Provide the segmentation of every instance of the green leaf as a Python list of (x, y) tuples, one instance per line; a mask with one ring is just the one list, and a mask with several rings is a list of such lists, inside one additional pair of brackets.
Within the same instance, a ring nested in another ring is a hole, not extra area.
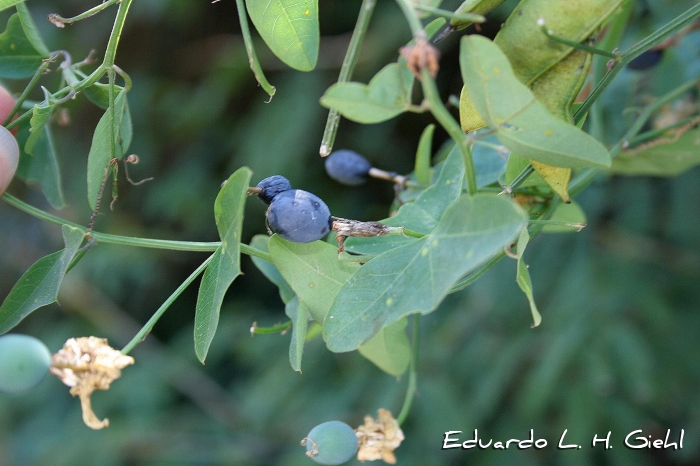
[[(269, 280), (279, 288), (279, 293), (282, 300), (285, 304), (289, 304), (296, 296), (293, 290), (282, 276), (275, 264), (259, 258), (255, 256), (251, 256), (252, 261), (254, 264), (263, 274)], [(263, 251), (268, 252), (268, 248), (269, 236), (265, 235), (256, 235), (251, 239), (250, 246), (254, 247)]]
[(57, 298), (58, 291), (66, 272), (84, 237), (84, 231), (80, 229), (63, 225), (62, 230), (65, 248), (62, 250), (39, 259), (25, 272), (12, 289), (0, 307), (0, 334), (4, 334), (10, 330), (29, 314), (39, 308), (55, 302)]
[[(89, 205), (94, 211), (98, 196), (105, 174), (105, 170), (113, 158), (121, 159), (130, 145), (132, 134), (132, 124), (125, 90), (123, 90), (114, 97), (114, 108), (115, 122), (111, 122), (112, 111), (108, 108), (104, 115), (100, 119), (94, 132), (88, 157), (87, 180)], [(110, 135), (110, 131), (114, 131), (114, 146)]]
[(246, 0), (246, 4), (249, 15), (253, 23), (265, 42), (274, 54), (288, 66), (301, 71), (309, 71), (315, 68), (317, 62), (320, 38), (318, 15), (318, 0), (271, 0), (267, 1), (253, 0)]
[[(55, 149), (52, 133), (48, 125), (37, 131), (38, 136), (31, 155), (26, 153), (21, 157), (16, 175), (28, 183), (36, 183), (40, 186), (45, 197), (54, 209), (62, 209), (65, 205), (62, 187), (61, 176)], [(21, 126), (17, 137), (21, 147), (21, 141), (25, 141), (30, 136), (26, 126)]]
[(416, 241), (386, 252), (368, 262), (349, 278), (336, 297), (324, 323), (324, 338), (330, 351), (341, 352), (354, 350), (386, 326), (410, 314), (417, 313), (426, 314), (435, 310), (447, 294), (454, 283), (496, 254), (515, 237), (526, 222), (526, 214), (510, 200), (497, 196), (480, 194), (473, 197), (463, 195), (447, 209), (432, 233)]
[(417, 150), (414, 172), (417, 181), (422, 184), (429, 185), (432, 180), (432, 170), (430, 165), (432, 152), (432, 144), (435, 125), (430, 123), (424, 130), (420, 138)]
[(487, 186), (496, 182), (505, 171), (509, 154), (508, 149), (502, 145), (495, 135), (491, 135), (479, 140), (499, 146), (503, 151), (477, 144), (474, 145), (472, 151), (472, 159), (476, 173), (477, 187), (480, 188)]
[(383, 328), (374, 336), (369, 340), (358, 347), (360, 354), (372, 362), (378, 367), (389, 374), (394, 376), (398, 376), (404, 373), (409, 366), (410, 358), (410, 345), (405, 331), (407, 324), (407, 319), (403, 318)]
[(669, 177), (678, 175), (695, 166), (700, 164), (700, 137), (697, 130), (692, 130), (681, 135), (677, 141), (671, 144), (659, 144), (643, 149), (636, 149), (629, 152), (621, 152), (614, 158), (610, 171), (617, 174), (637, 176), (644, 175)]
[[(450, 152), (443, 165), (435, 184), (426, 189), (412, 202), (404, 204), (395, 215), (381, 222), (391, 226), (403, 226), (411, 230), (427, 234), (433, 230), (449, 205), (456, 201), (462, 192), (464, 180), (464, 165), (460, 150), (455, 146)], [(417, 241), (415, 238), (398, 235), (364, 238), (348, 238), (345, 244), (348, 251), (363, 254), (379, 254), (399, 246)]]
[[(96, 83), (86, 88), (82, 92), (88, 99), (99, 107), (105, 109), (109, 108), (109, 89), (110, 85), (105, 83)], [(115, 85), (114, 90), (115, 95), (122, 92), (124, 87)]]
[[(438, 8), (442, 2), (442, 0), (415, 0), (411, 3), (416, 6), (420, 6), (432, 8)], [(431, 13), (423, 12), (416, 10), (416, 13), (419, 18), (424, 18), (428, 17), (432, 15)]]
[(290, 363), (294, 371), (301, 372), (301, 364), (306, 335), (309, 317), (309, 313), (304, 303), (300, 302), (299, 298), (295, 296), (285, 307), (285, 313), (292, 321), (292, 330), (289, 354)]
[[(569, 204), (561, 203), (557, 205), (555, 210), (549, 220), (574, 224), (580, 224), (585, 225), (587, 220), (585, 214), (580, 205), (573, 201)], [(578, 232), (577, 228), (562, 225), (550, 224), (545, 224), (541, 231), (544, 233), (569, 233)]]
[(405, 66), (403, 68), (397, 63), (391, 63), (382, 68), (370, 81), (368, 85), (355, 82), (347, 82), (337, 83), (328, 88), (320, 100), (321, 104), (326, 107), (337, 110), (343, 117), (356, 122), (366, 124), (379, 123), (390, 119), (402, 113), (411, 107), (411, 91), (414, 79), (415, 79)]
[(346, 281), (351, 276), (360, 268), (359, 264), (339, 260), (336, 247), (321, 241), (317, 241), (310, 243), (294, 243), (283, 239), (274, 234), (269, 241), (269, 250), (275, 264), (282, 275), (306, 306), (313, 319), (322, 325), (327, 313), (336, 295)]
[(54, 106), (50, 104), (50, 94), (46, 88), (42, 87), (42, 91), (44, 92), (45, 99), (44, 101), (34, 105), (32, 112), (32, 116), (30, 120), (30, 134), (24, 146), (24, 151), (28, 154), (33, 154), (34, 148), (39, 138), (42, 136), (44, 127), (48, 122), (54, 108)]
[(203, 364), (218, 326), (219, 315), (224, 296), (230, 285), (241, 272), (240, 267), (240, 252), (241, 232), (245, 202), (247, 197), (247, 191), (252, 173), (248, 168), (242, 167), (232, 174), (217, 196), (214, 207), (216, 224), (221, 240), (221, 246), (217, 249), (211, 262), (205, 272), (201, 282), (196, 307), (194, 333), (195, 353)]
[(0, 78), (20, 79), (32, 76), (41, 64), (43, 57), (40, 53), (35, 50), (31, 41), (27, 38), (18, 14), (14, 14), (9, 18), (6, 29), (0, 36)]
[(26, 0), (0, 0), (0, 11), (1, 11), (16, 5), (25, 1)]
[(44, 42), (28, 9), (25, 3), (21, 2), (17, 4), (17, 12), (27, 39), (34, 49), (37, 52), (44, 58), (48, 58), (50, 55), (50, 51)]
[(520, 156), (561, 167), (609, 167), (611, 162), (610, 154), (602, 144), (576, 127), (554, 116), (534, 96), (530, 89), (515, 76), (508, 60), (496, 44), (481, 36), (472, 35), (461, 39), (460, 64), (466, 90), (479, 114), (495, 132), (500, 141), (512, 151)]
[(516, 282), (526, 296), (529, 302), (533, 320), (532, 328), (539, 326), (541, 322), (541, 316), (536, 306), (534, 299), (532, 285), (528, 267), (525, 263), (522, 257), (529, 241), (530, 237), (526, 225), (521, 231), (517, 245), (517, 265)]

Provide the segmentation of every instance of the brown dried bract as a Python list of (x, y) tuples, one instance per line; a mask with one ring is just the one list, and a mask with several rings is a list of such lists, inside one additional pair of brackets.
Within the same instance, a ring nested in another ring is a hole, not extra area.
[(109, 346), (106, 339), (91, 337), (71, 338), (65, 343), (62, 349), (52, 356), (50, 371), (69, 387), (71, 395), (80, 397), (84, 423), (89, 427), (96, 430), (109, 426), (109, 419), (99, 420), (91, 408), (91, 395), (96, 390), (107, 390), (112, 381), (120, 377), (123, 368), (134, 363), (134, 359)]
[(435, 77), (439, 69), (439, 65), (438, 61), (440, 53), (438, 49), (431, 44), (424, 37), (417, 38), (414, 44), (400, 48), (399, 52), (407, 61), (407, 68), (415, 75), (418, 80), (421, 80), (421, 69), (427, 69), (431, 77)]
[(367, 414), (364, 419), (364, 424), (356, 429), (356, 434), (358, 438), (359, 446), (357, 457), (358, 461), (372, 461), (380, 459), (389, 464), (396, 464), (397, 460), (394, 451), (401, 443), (404, 439), (404, 435), (397, 422), (389, 411), (384, 409), (379, 409), (377, 421)]
[(391, 227), (378, 222), (365, 222), (332, 216), (332, 230), (336, 232), (336, 238), (338, 245), (338, 254), (344, 252), (344, 242), (347, 237), (366, 237), (385, 236), (397, 231), (403, 231), (403, 227)]

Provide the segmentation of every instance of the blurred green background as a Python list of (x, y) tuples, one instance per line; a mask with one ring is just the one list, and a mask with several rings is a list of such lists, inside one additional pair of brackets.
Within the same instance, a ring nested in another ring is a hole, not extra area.
[[(631, 465), (700, 465), (700, 193), (698, 168), (672, 179), (603, 177), (577, 198), (588, 215), (588, 227), (578, 234), (540, 235), (526, 253), (543, 324), (532, 330), (528, 304), (515, 282), (515, 261), (505, 260), (468, 289), (450, 296), (437, 311), (422, 319), (417, 399), (404, 426), (406, 440), (396, 452), (400, 465), (500, 464)], [(318, 338), (306, 346), (301, 374), (291, 371), (288, 360), (289, 335), (249, 336), (252, 322), (265, 326), (287, 321), (277, 291), (244, 255), (242, 276), (233, 284), (223, 304), (220, 327), (204, 367), (196, 361), (192, 343), (195, 285), (180, 297), (132, 354), (137, 360), (110, 389), (92, 397), (97, 416), (110, 418), (110, 428), (93, 432), (82, 424), (79, 403), (54, 376), (23, 396), (0, 395), (0, 465), (311, 465), (298, 442), (317, 424), (335, 418), (356, 426), (381, 406), (399, 414), (407, 378), (389, 377), (357, 354), (330, 354)], [(318, 69), (306, 74), (286, 69), (259, 41), (257, 51), (276, 93), (270, 104), (249, 70), (233, 1), (139, 0), (132, 5), (116, 61), (134, 80), (129, 97), (134, 125), (132, 149), (142, 162), (129, 170), (133, 179), (155, 176), (155, 180), (135, 188), (122, 181), (113, 213), (104, 208), (95, 229), (124, 235), (186, 240), (216, 241), (213, 206), (221, 181), (244, 164), (254, 169), (253, 183), (273, 174), (284, 174), (293, 185), (316, 193), (328, 203), (334, 215), (370, 221), (385, 217), (394, 194), (390, 186), (376, 180), (361, 188), (347, 188), (330, 181), (317, 154), (327, 114), (317, 100), (336, 79), (361, 1), (320, 1), (321, 47)], [(70, 336), (103, 336), (120, 349), (206, 255), (97, 245), (66, 278), (57, 304), (41, 310), (24, 320), (15, 331), (40, 337), (54, 353)], [(623, 71), (603, 98), (607, 143), (618, 139), (641, 105), (700, 72), (700, 34), (694, 32), (665, 54), (662, 64), (647, 72)], [(378, 167), (407, 174), (411, 169), (420, 131), (433, 119), (428, 115), (407, 114), (382, 124), (365, 126), (342, 120), (335, 148), (357, 149)], [(71, 124), (54, 128), (68, 206), (58, 215), (85, 225), (88, 220), (85, 173), (91, 134), (102, 112), (80, 96), (67, 105)], [(60, 229), (0, 203), (0, 296), (4, 297), (23, 272), (37, 259), (61, 248)], [(43, 20), (49, 12), (73, 17), (97, 2), (34, 0), (27, 2), (50, 49), (67, 49), (77, 62), (94, 49), (102, 56), (116, 9), (59, 30)], [(355, 80), (367, 82), (411, 36), (395, 2), (379, 2), (355, 72)], [(530, 429), (549, 444), (543, 450), (440, 450), (444, 431), (461, 429), (466, 440), (476, 428), (483, 439), (527, 438)], [(637, 1), (626, 44), (653, 30), (696, 2)], [(623, 447), (624, 436), (637, 428), (654, 437), (686, 430), (683, 450), (630, 450)], [(439, 82), (443, 96), (458, 95), (462, 85), (457, 62), (458, 34), (443, 41)], [(244, 240), (265, 231), (263, 203), (251, 198), (246, 211)], [(15, 182), (9, 192), (34, 205), (50, 210), (40, 191)], [(482, 30), (492, 35), (515, 3), (509, 0)], [(590, 448), (592, 436), (604, 437), (610, 430), (612, 449)], [(581, 450), (556, 450), (556, 444), (565, 428), (568, 442), (583, 445)], [(21, 91), (24, 82), (5, 82), (12, 91)], [(435, 150), (447, 137), (437, 131)], [(456, 8), (460, 1), (444, 1), (444, 8)]]

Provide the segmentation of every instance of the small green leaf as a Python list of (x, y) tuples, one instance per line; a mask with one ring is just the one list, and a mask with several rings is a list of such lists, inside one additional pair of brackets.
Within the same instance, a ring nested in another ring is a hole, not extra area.
[(80, 229), (63, 225), (62, 230), (65, 248), (62, 250), (39, 259), (25, 272), (12, 289), (0, 307), (0, 334), (4, 334), (10, 330), (29, 314), (39, 308), (55, 302), (61, 283), (70, 264), (84, 238), (84, 231)]
[(37, 52), (44, 58), (48, 58), (50, 55), (50, 51), (44, 42), (28, 9), (25, 3), (21, 2), (17, 4), (17, 11), (25, 34), (28, 40), (36, 52)]
[(336, 110), (347, 119), (360, 123), (367, 124), (378, 123), (391, 119), (407, 110), (411, 105), (411, 94), (406, 90), (412, 88), (414, 77), (408, 72), (406, 67), (402, 68), (398, 63), (391, 63), (382, 68), (370, 81), (368, 85), (355, 82), (348, 82), (336, 83), (326, 90), (320, 101), (323, 106)]
[(481, 36), (472, 35), (463, 38), (461, 43), (460, 64), (466, 90), (478, 112), (491, 129), (495, 130), (500, 141), (512, 151), (520, 156), (561, 167), (609, 167), (611, 162), (610, 154), (602, 144), (576, 127), (554, 116), (534, 96), (530, 89), (515, 76), (508, 60), (496, 44)]
[[(33, 149), (33, 154), (24, 154), (20, 159), (17, 176), (28, 183), (36, 183), (40, 186), (45, 197), (54, 209), (62, 209), (65, 205), (62, 187), (61, 176), (50, 126), (46, 125), (35, 134), (39, 135)], [(30, 135), (26, 126), (21, 126), (17, 136), (18, 141), (22, 147), (22, 141), (26, 141)]]
[(310, 243), (294, 243), (283, 239), (274, 234), (269, 241), (269, 250), (275, 264), (282, 275), (306, 306), (313, 319), (322, 325), (326, 315), (336, 295), (345, 282), (360, 268), (359, 264), (338, 260), (337, 248), (320, 240)]
[[(269, 280), (279, 288), (279, 293), (282, 300), (285, 304), (289, 303), (297, 296), (278, 270), (275, 264), (251, 255), (251, 258), (254, 264), (265, 276)], [(269, 236), (265, 235), (256, 235), (251, 239), (250, 246), (254, 247), (263, 251), (268, 252), (268, 248)]]
[[(412, 202), (404, 204), (399, 210), (397, 214), (382, 221), (382, 223), (392, 226), (403, 226), (411, 230), (426, 234), (431, 232), (435, 227), (445, 211), (461, 194), (464, 181), (464, 165), (460, 150), (454, 146), (445, 161), (435, 184), (426, 189)], [(362, 238), (347, 238), (346, 245), (346, 250), (361, 254), (378, 254), (402, 245), (415, 242), (415, 238), (398, 235), (378, 237)]]
[(195, 353), (203, 364), (217, 329), (220, 311), (224, 296), (230, 285), (241, 272), (240, 267), (240, 252), (241, 232), (245, 202), (247, 197), (247, 191), (252, 173), (248, 168), (242, 167), (232, 174), (217, 196), (214, 207), (216, 224), (221, 240), (221, 246), (217, 249), (211, 262), (205, 272), (201, 282), (196, 307), (194, 330)]
[(517, 267), (516, 282), (526, 296), (529, 302), (533, 320), (532, 328), (539, 326), (541, 322), (541, 316), (537, 309), (533, 294), (532, 284), (528, 268), (522, 257), (530, 238), (526, 225), (521, 231), (517, 245), (517, 254), (518, 258), (517, 263)]
[(14, 14), (9, 18), (6, 29), (0, 36), (0, 78), (20, 79), (32, 76), (41, 64), (43, 57), (40, 53), (35, 50), (31, 41), (27, 38), (18, 14)]
[[(91, 209), (95, 209), (100, 188), (104, 178), (106, 169), (113, 158), (122, 158), (131, 142), (132, 132), (132, 124), (125, 90), (121, 90), (114, 98), (114, 107), (115, 121), (112, 125), (111, 118), (112, 112), (109, 108), (100, 119), (94, 132), (88, 158), (87, 180), (89, 205)], [(110, 134), (110, 130), (114, 130), (114, 148)]]
[[(86, 88), (82, 92), (88, 99), (102, 109), (107, 109), (109, 106), (109, 89), (110, 85), (105, 83), (96, 83)], [(117, 95), (123, 91), (123, 87), (115, 85), (114, 90), (115, 95)]]
[(42, 87), (42, 91), (44, 92), (45, 100), (42, 102), (35, 104), (32, 111), (32, 116), (30, 120), (30, 134), (24, 146), (24, 151), (28, 154), (33, 154), (34, 148), (38, 139), (42, 136), (44, 127), (48, 122), (54, 108), (54, 106), (50, 104), (50, 94), (46, 88)]
[(292, 321), (292, 328), (289, 355), (290, 363), (294, 371), (301, 372), (301, 364), (303, 352), (307, 330), (308, 322), (310, 315), (304, 303), (300, 302), (299, 298), (295, 296), (285, 307), (285, 313)]
[(636, 149), (629, 152), (621, 152), (614, 158), (610, 172), (617, 174), (636, 176), (644, 175), (669, 177), (678, 175), (697, 165), (700, 165), (700, 136), (696, 129), (685, 133), (675, 142), (671, 144), (660, 144), (641, 149)]
[(472, 150), (472, 159), (476, 173), (477, 187), (480, 188), (487, 186), (496, 182), (505, 171), (509, 154), (509, 150), (503, 146), (495, 135), (490, 135), (480, 140), (498, 146), (503, 150), (497, 150), (491, 147), (475, 144)]
[(290, 67), (302, 71), (309, 71), (315, 68), (317, 62), (320, 38), (318, 15), (318, 0), (270, 0), (266, 1), (254, 0), (246, 0), (246, 4), (249, 15), (253, 23), (267, 45), (277, 57)]
[(526, 222), (526, 214), (510, 200), (498, 196), (478, 194), (472, 197), (463, 195), (446, 210), (433, 232), (416, 241), (388, 251), (369, 261), (349, 278), (336, 297), (324, 323), (324, 338), (330, 351), (341, 352), (354, 350), (386, 326), (410, 314), (419, 313), (426, 314), (435, 310), (447, 294), (454, 283), (496, 254), (515, 237)]
[(410, 360), (410, 345), (405, 331), (407, 324), (407, 319), (403, 318), (385, 327), (369, 340), (358, 347), (360, 354), (372, 362), (378, 367), (389, 374), (394, 376), (398, 376), (404, 373), (408, 367)]
[(414, 172), (417, 181), (424, 185), (429, 185), (432, 180), (431, 158), (432, 154), (432, 144), (435, 125), (430, 123), (424, 130), (420, 138), (417, 150)]
[[(585, 214), (580, 205), (573, 201), (568, 204), (562, 203), (558, 204), (554, 212), (550, 218), (550, 220), (564, 223), (585, 225), (587, 220)], [(563, 225), (551, 224), (545, 224), (541, 231), (544, 233), (570, 233), (577, 232), (578, 228)]]

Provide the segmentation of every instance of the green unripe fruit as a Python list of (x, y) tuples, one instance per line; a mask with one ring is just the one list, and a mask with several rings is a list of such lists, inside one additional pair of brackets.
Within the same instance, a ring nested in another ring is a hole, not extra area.
[(9, 334), (0, 337), (0, 390), (5, 392), (16, 393), (24, 392), (38, 384), (48, 373), (51, 361), (51, 353), (44, 343), (37, 339), (27, 335)]
[(348, 425), (339, 421), (330, 421), (318, 425), (312, 429), (302, 443), (307, 449), (307, 455), (314, 461), (319, 464), (326, 465), (340, 465), (350, 460), (356, 453), (358, 449), (358, 439), (353, 429)]

